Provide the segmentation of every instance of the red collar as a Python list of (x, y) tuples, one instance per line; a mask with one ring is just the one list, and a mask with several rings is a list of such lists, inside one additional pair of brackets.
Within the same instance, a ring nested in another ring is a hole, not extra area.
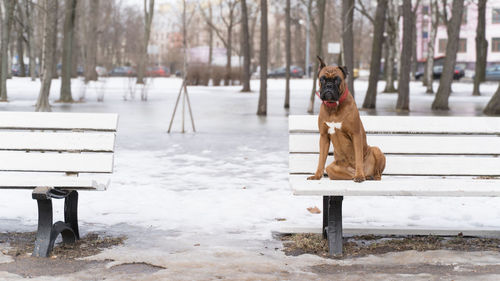
[[(337, 102), (332, 102), (322, 101), (322, 103), (326, 105), (328, 107), (335, 107), (339, 106), (342, 102), (344, 102), (348, 95), (349, 91), (347, 86), (346, 84), (344, 92), (340, 98)], [(319, 98), (321, 99), (319, 93), (319, 91), (317, 91), (316, 94), (318, 97)]]

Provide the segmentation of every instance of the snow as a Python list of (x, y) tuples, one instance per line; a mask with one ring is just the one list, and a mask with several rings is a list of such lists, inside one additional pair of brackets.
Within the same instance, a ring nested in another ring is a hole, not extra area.
[[(279, 270), (287, 263), (297, 263), (297, 272), (302, 272), (301, 265), (319, 262), (319, 258), (309, 256), (287, 257), (273, 248), (281, 248), (281, 242), (272, 239), (272, 231), (286, 225), (320, 227), (322, 215), (308, 213), (307, 207), (321, 206), (321, 197), (293, 196), (288, 181), (288, 114), (306, 114), (312, 80), (291, 80), (291, 107), (289, 111), (283, 109), (284, 80), (268, 80), (268, 117), (256, 117), (259, 84), (258, 80), (252, 80), (253, 93), (240, 93), (241, 86), (219, 87), (188, 87), (197, 132), (192, 134), (188, 111), (186, 107), (186, 134), (180, 134), (181, 107), (177, 111), (172, 134), (166, 133), (181, 82), (178, 78), (156, 78), (148, 81), (148, 102), (140, 101), (140, 93), (130, 93), (134, 83), (128, 78), (108, 78), (92, 85), (84, 92), (80, 80), (73, 80), (72, 86), (74, 98), (85, 92), (86, 102), (67, 105), (53, 102), (58, 98), (60, 80), (53, 81), (50, 98), (54, 111), (75, 112), (111, 112), (119, 114), (114, 174), (109, 189), (104, 192), (80, 192), (79, 216), (81, 232), (98, 231), (129, 237), (124, 247), (108, 250), (93, 258), (113, 259), (118, 262), (145, 261), (164, 266), (186, 268), (193, 267), (193, 278), (215, 270), (221, 260), (220, 272), (239, 271)], [(500, 228), (500, 198), (457, 198), (345, 197), (343, 210), (345, 227), (384, 226), (407, 227)], [(0, 197), (0, 231), (35, 231), (37, 221), (36, 204), (29, 191), (3, 190)], [(482, 85), (483, 96), (471, 97), (472, 83), (453, 83), (454, 92), (450, 98), (450, 111), (440, 114), (478, 116), (498, 86), (495, 82)], [(25, 78), (15, 78), (8, 81), (9, 103), (0, 103), (0, 111), (33, 111), (40, 84)], [(435, 95), (427, 95), (420, 82), (411, 82), (410, 115), (428, 115), (435, 114), (429, 109)], [(361, 114), (398, 115), (395, 109), (397, 94), (380, 94), (377, 99), (377, 111), (361, 110)], [(355, 87), (357, 105), (362, 104), (367, 81), (356, 80)], [(62, 200), (55, 200), (55, 219), (62, 219)], [(246, 268), (237, 265), (244, 261), (253, 263)], [(380, 93), (385, 86), (382, 81), (379, 86)], [(320, 104), (317, 100), (314, 108), (317, 112)], [(96, 102), (101, 96), (105, 101)], [(276, 218), (285, 218), (284, 223)]]

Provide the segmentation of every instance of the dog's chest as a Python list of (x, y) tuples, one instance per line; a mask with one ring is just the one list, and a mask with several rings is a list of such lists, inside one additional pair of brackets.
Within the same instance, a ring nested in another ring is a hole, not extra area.
[(325, 123), (328, 127), (328, 134), (335, 134), (335, 129), (339, 129), (339, 131), (342, 127), (342, 122), (326, 122), (325, 120)]

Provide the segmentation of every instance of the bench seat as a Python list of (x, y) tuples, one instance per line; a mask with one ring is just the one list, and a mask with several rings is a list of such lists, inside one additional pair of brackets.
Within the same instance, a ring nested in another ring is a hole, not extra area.
[(48, 186), (59, 189), (91, 190), (102, 191), (106, 190), (109, 185), (109, 181), (97, 180), (91, 177), (74, 177), (64, 176), (34, 177), (22, 178), (18, 176), (11, 176), (0, 175), (0, 189), (33, 189), (40, 186)]
[(353, 181), (332, 181), (327, 178), (317, 181), (305, 180), (305, 176), (290, 176), (290, 184), (293, 191), (294, 195), (338, 196), (409, 196), (444, 197), (500, 197), (500, 179), (446, 178), (415, 178), (385, 177), (380, 181), (366, 181), (360, 184)]

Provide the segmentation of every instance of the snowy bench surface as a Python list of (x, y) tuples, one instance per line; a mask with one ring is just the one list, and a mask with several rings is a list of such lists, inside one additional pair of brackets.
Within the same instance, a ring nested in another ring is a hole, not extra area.
[[(317, 121), (317, 116), (296, 116), (289, 116), (289, 161), (290, 185), (295, 195), (310, 195), (323, 196), (323, 223), (324, 235), (329, 237), (330, 254), (342, 253), (342, 233), (341, 208), (343, 196), (430, 196), (465, 197), (500, 196), (500, 155), (500, 118), (488, 117), (369, 116), (361, 116), (366, 133), (368, 145), (379, 147), (386, 156), (386, 166), (381, 181), (366, 181), (362, 183), (356, 183), (352, 181), (342, 181), (330, 180), (326, 177), (318, 181), (308, 181), (307, 177), (315, 173), (319, 155), (319, 135)], [(333, 147), (331, 146), (326, 166), (333, 161)]]
[(114, 114), (72, 113), (44, 113), (22, 112), (0, 112), (0, 188), (34, 188), (38, 186), (48, 186), (56, 188), (86, 189), (105, 190), (109, 180), (101, 175), (97, 176), (91, 173), (102, 174), (108, 174), (113, 172), (113, 155), (118, 116)]
[[(80, 238), (78, 224), (78, 190), (105, 190), (109, 183), (109, 176), (113, 171), (113, 155), (118, 118), (117, 114), (71, 113), (0, 112), (0, 189), (33, 189), (32, 198), (37, 200), (38, 210), (38, 228), (33, 256), (47, 257), (50, 253), (57, 237), (61, 234), (64, 243), (74, 242)], [(60, 221), (53, 223), (52, 199), (65, 199), (64, 208), (64, 222)]]

